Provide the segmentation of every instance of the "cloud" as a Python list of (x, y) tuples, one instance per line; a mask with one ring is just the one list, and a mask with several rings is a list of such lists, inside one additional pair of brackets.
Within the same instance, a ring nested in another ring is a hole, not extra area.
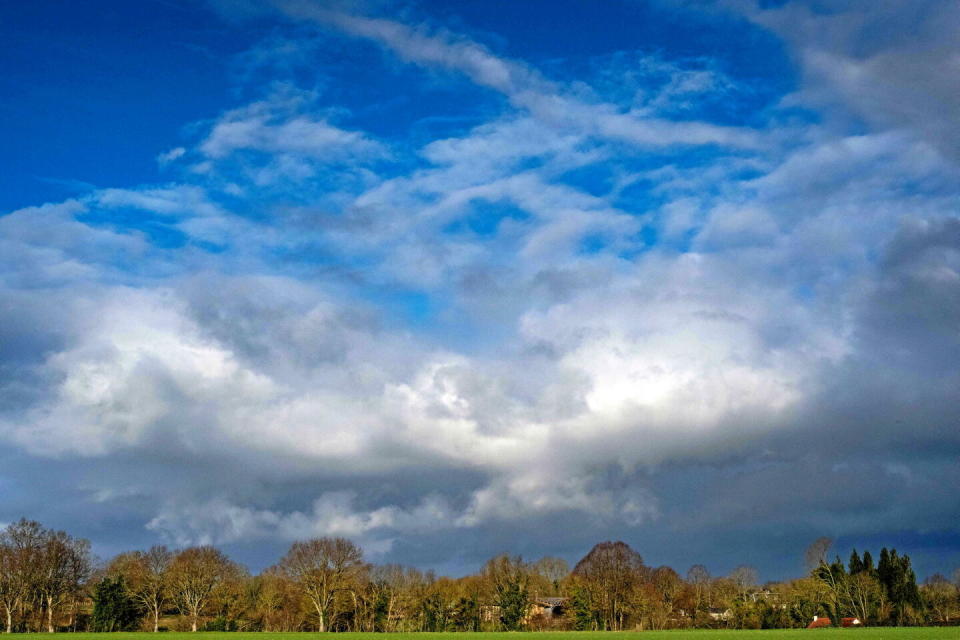
[(174, 162), (186, 154), (186, 149), (183, 147), (176, 147), (157, 155), (157, 162), (162, 168)]
[(357, 510), (353, 504), (354, 498), (350, 492), (328, 492), (315, 499), (309, 512), (296, 511), (287, 513), (241, 507), (216, 499), (201, 505), (168, 506), (147, 524), (147, 528), (170, 537), (177, 545), (204, 544), (221, 544), (244, 540), (271, 538), (289, 542), (323, 536), (346, 537), (362, 543), (366, 552), (376, 556), (388, 552), (393, 541), (389, 538), (380, 538), (370, 535), (377, 532), (387, 531), (393, 534), (413, 534), (426, 530), (447, 529), (452, 523), (448, 508), (443, 499), (436, 496), (427, 496), (421, 503), (409, 510), (392, 507), (383, 507), (367, 511)]
[(478, 85), (502, 93), (517, 107), (528, 111), (538, 119), (558, 128), (578, 130), (591, 135), (620, 140), (643, 146), (694, 145), (713, 144), (752, 148), (761, 145), (757, 132), (733, 127), (723, 127), (696, 121), (675, 121), (633, 112), (624, 112), (613, 104), (584, 102), (570, 95), (570, 91), (548, 80), (536, 71), (521, 63), (498, 57), (476, 42), (444, 32), (430, 33), (425, 26), (414, 28), (396, 21), (361, 16), (323, 8), (308, 0), (280, 4), (290, 15), (332, 25), (352, 35), (373, 40), (392, 50), (403, 60), (427, 67), (434, 67), (463, 73)]
[(773, 9), (746, 9), (747, 14), (759, 23), (777, 32), (792, 44), (807, 80), (795, 99), (816, 105), (842, 105), (872, 126), (888, 129), (908, 129), (956, 161), (957, 131), (953, 115), (960, 107), (960, 97), (955, 80), (960, 63), (957, 35), (960, 31), (960, 8), (948, 0), (890, 0), (880, 4), (867, 1), (797, 2)]
[(199, 146), (199, 150), (208, 157), (218, 159), (238, 150), (252, 150), (267, 153), (288, 153), (332, 160), (351, 155), (377, 155), (383, 153), (382, 146), (359, 133), (340, 129), (323, 120), (313, 120), (301, 116), (273, 123), (272, 105), (255, 103), (243, 108), (227, 113), (216, 123), (207, 137)]
[(360, 131), (349, 131), (330, 122), (331, 114), (316, 111), (317, 95), (280, 84), (264, 98), (224, 113), (213, 123), (205, 137), (196, 146), (197, 161), (188, 167), (192, 173), (204, 176), (223, 190), (233, 195), (246, 196), (250, 190), (269, 190), (307, 182), (322, 176), (330, 182), (363, 184), (369, 177), (366, 167), (390, 160), (391, 152), (387, 145)]
[[(440, 135), (374, 136), (338, 93), (271, 85), (252, 100), (193, 127), (194, 141), (160, 156), (178, 176), (173, 183), (94, 190), (82, 199), (22, 209), (0, 219), (0, 435), (12, 505), (35, 504), (33, 464), (57, 469), (42, 479), (42, 494), (70, 496), (48, 513), (73, 515), (91, 532), (107, 513), (122, 513), (123, 527), (179, 544), (216, 543), (242, 550), (256, 566), (275, 561), (270, 552), (298, 538), (333, 534), (356, 538), (376, 555), (468, 570), (494, 552), (579, 554), (600, 538), (628, 538), (657, 562), (692, 563), (712, 554), (734, 566), (756, 551), (773, 573), (791, 574), (784, 558), (821, 533), (855, 538), (903, 526), (952, 531), (957, 498), (941, 490), (955, 473), (958, 291), (957, 166), (921, 122), (923, 113), (876, 117), (868, 131), (830, 118), (796, 124), (774, 109), (758, 130), (719, 126), (698, 109), (709, 93), (736, 97), (743, 82), (711, 65), (605, 56), (595, 61), (630, 89), (616, 94), (601, 73), (568, 83), (551, 81), (529, 64), (441, 29), (299, 5), (287, 5), (289, 15), (375, 42), (416, 68), (452, 71), (506, 98), (479, 123)], [(855, 31), (871, 20), (862, 12), (825, 14), (787, 7), (750, 14), (780, 30), (848, 22)], [(804, 42), (852, 57), (851, 41), (786, 36), (808, 65)], [(845, 90), (811, 73), (796, 95), (806, 101), (817, 92), (847, 101)], [(355, 46), (340, 34), (295, 49), (299, 60), (314, 48)], [(890, 51), (914, 50), (908, 41), (891, 37)]]

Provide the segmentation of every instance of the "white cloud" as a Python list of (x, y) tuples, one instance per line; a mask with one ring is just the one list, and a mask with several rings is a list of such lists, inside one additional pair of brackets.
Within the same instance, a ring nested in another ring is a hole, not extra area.
[(519, 62), (500, 58), (478, 43), (445, 32), (431, 33), (424, 27), (413, 28), (396, 21), (363, 17), (326, 9), (308, 1), (291, 1), (282, 4), (291, 15), (333, 25), (353, 35), (374, 40), (393, 50), (401, 59), (424, 66), (441, 68), (462, 73), (479, 85), (504, 94), (515, 106), (526, 110), (540, 120), (556, 128), (625, 141), (642, 146), (697, 145), (712, 144), (751, 148), (761, 146), (758, 132), (732, 127), (723, 127), (696, 121), (685, 122), (653, 117), (639, 112), (624, 112), (612, 104), (583, 102), (572, 95), (570, 91), (546, 79), (538, 72)]
[(158, 163), (162, 168), (174, 162), (185, 155), (187, 151), (184, 147), (175, 147), (165, 152), (159, 153), (156, 159)]
[[(748, 478), (771, 478), (790, 488), (796, 479), (786, 471), (750, 469), (807, 455), (834, 455), (820, 442), (842, 440), (884, 457), (899, 432), (890, 415), (924, 395), (932, 416), (907, 434), (928, 443), (947, 443), (956, 371), (951, 325), (958, 281), (956, 231), (957, 167), (930, 141), (907, 130), (837, 133), (832, 124), (789, 128), (790, 145), (685, 164), (670, 156), (655, 166), (624, 140), (645, 146), (720, 145), (755, 148), (757, 132), (666, 119), (697, 94), (732, 90), (718, 73), (662, 71), (673, 79), (624, 108), (590, 97), (463, 38), (393, 22), (320, 11), (311, 4), (303, 11), (351, 33), (375, 40), (415, 64), (454, 70), (508, 97), (511, 106), (467, 132), (406, 149), (406, 164), (378, 174), (372, 168), (395, 151), (362, 131), (341, 128), (316, 96), (287, 89), (220, 116), (191, 150), (176, 148), (163, 157), (203, 157), (178, 184), (100, 190), (81, 200), (25, 209), (0, 218), (0, 260), (6, 322), (0, 327), (1, 393), (18, 401), (0, 414), (2, 439), (29, 458), (96, 462), (105, 470), (82, 486), (97, 505), (137, 503), (150, 529), (180, 544), (288, 540), (319, 535), (348, 535), (385, 554), (407, 536), (462, 536), (566, 516), (610, 532), (724, 522), (767, 504)], [(729, 464), (747, 477), (716, 481), (739, 491), (733, 517), (707, 504), (701, 517), (676, 515), (702, 498), (656, 484), (662, 472), (721, 477)], [(183, 247), (155, 247), (139, 227), (114, 218), (131, 211), (186, 235)], [(425, 321), (409, 321), (389, 293), (427, 299)], [(923, 472), (896, 460), (870, 460), (863, 467), (909, 472), (923, 486)], [(128, 482), (128, 461), (148, 461), (166, 472)], [(791, 510), (786, 490), (769, 508), (771, 522)], [(484, 231), (469, 226), (478, 213), (504, 216)], [(599, 175), (587, 187), (570, 175), (582, 170)], [(806, 458), (800, 472), (833, 467)], [(861, 512), (840, 523), (854, 528)]]
[(355, 496), (349, 492), (328, 492), (316, 498), (309, 512), (294, 511), (285, 513), (272, 510), (241, 507), (219, 498), (199, 504), (175, 505), (167, 503), (146, 527), (167, 537), (179, 545), (202, 544), (219, 544), (268, 538), (289, 541), (325, 536), (346, 537), (362, 543), (365, 551), (375, 556), (390, 551), (393, 536), (452, 527), (451, 513), (445, 502), (437, 496), (427, 496), (417, 505), (408, 510), (392, 506), (360, 511), (354, 505)]
[(324, 117), (305, 114), (314, 98), (311, 94), (283, 88), (267, 98), (227, 112), (214, 123), (208, 135), (199, 145), (199, 152), (216, 161), (236, 151), (256, 151), (270, 154), (303, 156), (326, 162), (336, 162), (351, 158), (383, 157), (386, 153), (385, 146), (360, 132), (344, 130), (333, 125)]

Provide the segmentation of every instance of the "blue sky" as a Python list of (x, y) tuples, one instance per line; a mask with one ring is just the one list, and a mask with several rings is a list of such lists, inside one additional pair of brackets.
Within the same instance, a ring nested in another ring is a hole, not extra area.
[(767, 580), (797, 575), (806, 543), (827, 534), (840, 550), (892, 544), (911, 554), (922, 575), (960, 566), (956, 389), (960, 379), (960, 168), (956, 74), (960, 9), (946, 1), (867, 0), (540, 2), (101, 1), (11, 3), (0, 10), (0, 89), (0, 296), (0, 523), (25, 515), (91, 538), (101, 556), (143, 545), (216, 543), (256, 569), (268, 565), (296, 538), (342, 534), (362, 543), (372, 561), (399, 561), (459, 574), (502, 551), (576, 559), (601, 539), (624, 539), (653, 564), (706, 564), (718, 575), (747, 562)]

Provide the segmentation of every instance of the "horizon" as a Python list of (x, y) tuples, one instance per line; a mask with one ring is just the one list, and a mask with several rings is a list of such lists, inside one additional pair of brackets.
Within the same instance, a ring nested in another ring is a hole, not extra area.
[(366, 549), (368, 560), (467, 576), (500, 552), (576, 562), (598, 541), (623, 540), (651, 566), (705, 566), (717, 576), (751, 564), (764, 583), (802, 576), (804, 548), (824, 535), (843, 551), (894, 548), (910, 555), (919, 579), (960, 568), (960, 142), (958, 78), (960, 5), (946, 0), (651, 0), (611, 0), (600, 8), (574, 1), (296, 0), (41, 1), (0, 7), (0, 88), (0, 288), (0, 525), (24, 517), (92, 541), (100, 558), (148, 546), (213, 544), (257, 573), (298, 539), (342, 535)]
[[(874, 550), (852, 548), (841, 553), (832, 539), (822, 538), (812, 542), (804, 552), (803, 564), (807, 565), (795, 575), (778, 580), (764, 580), (753, 565), (742, 562), (726, 573), (712, 573), (706, 563), (694, 563), (688, 569), (650, 562), (628, 544), (620, 540), (597, 541), (580, 556), (572, 559), (554, 556), (524, 557), (506, 549), (486, 559), (473, 569), (457, 575), (437, 574), (433, 569), (396, 563), (369, 561), (361, 544), (355, 545), (360, 552), (360, 560), (368, 568), (397, 566), (403, 569), (412, 569), (436, 579), (461, 580), (482, 575), (489, 564), (500, 558), (507, 558), (524, 566), (530, 575), (541, 573), (537, 566), (543, 561), (563, 561), (568, 577), (576, 574), (577, 567), (597, 549), (606, 545), (626, 545), (626, 552), (637, 553), (642, 566), (652, 571), (663, 569), (673, 570), (681, 580), (690, 581), (689, 572), (703, 568), (709, 581), (736, 580), (735, 575), (739, 570), (747, 570), (756, 577), (756, 581), (747, 585), (753, 592), (811, 577), (819, 567), (838, 563), (846, 568), (853, 555), (858, 561), (862, 558), (874, 570), (873, 551), (879, 559), (886, 551), (911, 561), (909, 550), (883, 547)], [(154, 545), (149, 549), (124, 549), (110, 557), (91, 556), (85, 559), (89, 568), (88, 584), (93, 584), (113, 574), (123, 575), (124, 571), (115, 566), (116, 561), (130, 554), (149, 553), (157, 549), (174, 556), (188, 550), (207, 547), (218, 548), (216, 544), (202, 543), (182, 546)], [(254, 570), (226, 555), (227, 559), (253, 578), (283, 566), (284, 557), (291, 549), (287, 549), (271, 563)], [(9, 525), (0, 523), (0, 533), (20, 524), (39, 524), (39, 530), (47, 534), (59, 532), (29, 518), (23, 518)], [(927, 576), (915, 576), (917, 584), (925, 584), (928, 578), (936, 576), (949, 580), (950, 567), (945, 567)], [(325, 536), (321, 538), (294, 540), (290, 547), (313, 541), (331, 541), (344, 540), (354, 545), (348, 538)], [(72, 535), (69, 530), (60, 530), (71, 539), (94, 548), (97, 542)], [(819, 566), (811, 565), (811, 554), (820, 555)], [(549, 593), (556, 595), (564, 590), (556, 586)], [(960, 569), (953, 569), (956, 574)]]

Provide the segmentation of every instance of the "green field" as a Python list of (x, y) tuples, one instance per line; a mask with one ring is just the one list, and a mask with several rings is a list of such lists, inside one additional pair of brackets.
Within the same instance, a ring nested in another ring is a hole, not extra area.
[(826, 629), (807, 630), (803, 629), (746, 631), (722, 630), (687, 630), (632, 632), (552, 632), (474, 633), (340, 633), (336, 634), (300, 633), (274, 633), (268, 632), (244, 633), (201, 632), (197, 633), (167, 632), (156, 635), (152, 633), (110, 633), (28, 634), (29, 638), (46, 637), (63, 639), (98, 638), (117, 640), (150, 640), (158, 637), (164, 640), (291, 640), (304, 640), (309, 637), (331, 636), (338, 640), (464, 640), (502, 640), (506, 637), (526, 636), (533, 640), (619, 640), (705, 640), (713, 638), (724, 640), (785, 640), (846, 638), (856, 640), (960, 640), (960, 627), (888, 628)]

